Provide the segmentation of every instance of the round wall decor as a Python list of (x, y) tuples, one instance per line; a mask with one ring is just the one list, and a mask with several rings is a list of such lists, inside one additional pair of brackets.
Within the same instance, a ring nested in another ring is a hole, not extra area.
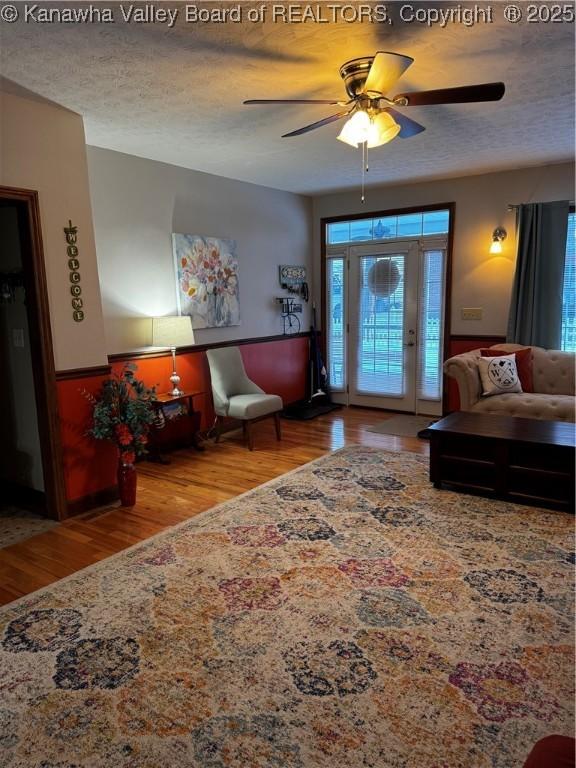
[(397, 264), (390, 258), (378, 260), (369, 270), (368, 275), (368, 286), (371, 293), (376, 296), (385, 298), (390, 296), (395, 292), (399, 285), (400, 281), (400, 273)]

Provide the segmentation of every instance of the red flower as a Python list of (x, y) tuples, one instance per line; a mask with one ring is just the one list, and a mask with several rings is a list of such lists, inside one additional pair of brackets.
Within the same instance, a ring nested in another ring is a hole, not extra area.
[(147, 435), (142, 435), (138, 437), (138, 442), (144, 445), (148, 442), (148, 438)]
[(115, 430), (117, 438), (119, 444), (125, 446), (131, 443), (133, 438), (132, 434), (126, 424), (120, 424), (116, 426)]
[(125, 464), (133, 464), (135, 461), (135, 452), (133, 451), (125, 451), (120, 454), (121, 461)]

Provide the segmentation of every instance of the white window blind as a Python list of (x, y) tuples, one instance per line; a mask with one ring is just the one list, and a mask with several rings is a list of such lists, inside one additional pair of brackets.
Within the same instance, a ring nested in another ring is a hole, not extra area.
[(564, 272), (562, 306), (562, 320), (561, 349), (567, 351), (576, 351), (576, 213), (569, 213), (566, 253)]
[(440, 400), (442, 391), (442, 355), (443, 321), (444, 268), (445, 260), (443, 250), (426, 250), (423, 255), (422, 277), (420, 288), (420, 302), (418, 344), (418, 398), (429, 400)]
[[(404, 330), (405, 261), (403, 255), (397, 254), (387, 257), (360, 257), (360, 291), (358, 311), (358, 343), (356, 388), (359, 393), (389, 396), (403, 396), (405, 388), (404, 382), (405, 378), (403, 346)], [(398, 284), (391, 296), (385, 298), (374, 295), (369, 286), (369, 273), (374, 264), (382, 260), (387, 260), (396, 265), (399, 275)]]
[(327, 311), (327, 352), (328, 380), (330, 388), (334, 390), (343, 390), (345, 385), (345, 321), (345, 288), (344, 284), (345, 268), (345, 259), (341, 257), (332, 257), (327, 259), (326, 291)]

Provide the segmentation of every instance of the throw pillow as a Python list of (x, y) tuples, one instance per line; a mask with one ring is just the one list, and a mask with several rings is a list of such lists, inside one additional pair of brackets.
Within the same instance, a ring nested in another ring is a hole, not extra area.
[(523, 391), (519, 379), (514, 354), (509, 355), (494, 357), (482, 357), (478, 358), (478, 363), (484, 396), (490, 396), (508, 393), (518, 393)]
[[(534, 393), (533, 376), (533, 372), (532, 351), (531, 347), (527, 347), (514, 352), (519, 377), (523, 392)], [(488, 349), (481, 349), (480, 353), (482, 357), (504, 356), (511, 354), (509, 351), (496, 347)]]

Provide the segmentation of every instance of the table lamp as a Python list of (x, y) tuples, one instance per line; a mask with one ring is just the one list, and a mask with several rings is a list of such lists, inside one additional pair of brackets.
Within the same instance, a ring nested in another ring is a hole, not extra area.
[(176, 371), (176, 347), (190, 346), (194, 344), (194, 335), (190, 316), (165, 316), (152, 318), (152, 345), (156, 347), (168, 347), (171, 349), (173, 365), (173, 372), (170, 378), (173, 388), (170, 394), (175, 397), (184, 394), (179, 388), (180, 378)]

